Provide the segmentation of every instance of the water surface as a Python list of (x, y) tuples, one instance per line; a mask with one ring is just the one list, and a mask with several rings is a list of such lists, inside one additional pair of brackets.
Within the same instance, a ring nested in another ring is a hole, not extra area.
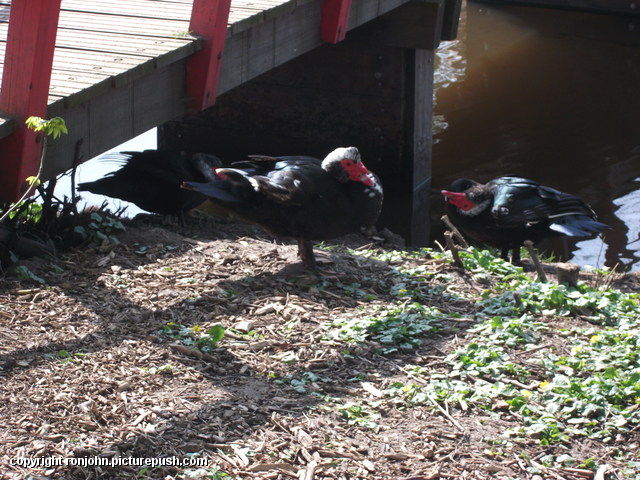
[[(497, 176), (510, 174), (531, 178), (541, 183), (579, 196), (593, 207), (600, 220), (613, 227), (603, 238), (571, 244), (571, 260), (581, 264), (613, 267), (617, 263), (640, 269), (640, 100), (640, 21), (635, 18), (530, 7), (509, 7), (469, 1), (462, 15), (458, 39), (444, 43), (438, 51), (438, 69), (436, 77), (433, 180), (435, 189), (446, 187), (453, 179), (464, 176), (484, 182)], [(552, 242), (557, 254), (563, 254), (559, 242)]]

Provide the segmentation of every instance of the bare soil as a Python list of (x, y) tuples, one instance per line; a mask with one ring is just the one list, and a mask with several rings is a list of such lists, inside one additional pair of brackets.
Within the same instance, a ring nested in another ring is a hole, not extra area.
[[(612, 451), (640, 439), (626, 437), (608, 446), (581, 438), (569, 446), (540, 446), (535, 438), (517, 445), (509, 455), (492, 455), (490, 441), (513, 424), (492, 419), (490, 412), (431, 406), (407, 408), (388, 402), (381, 404), (375, 427), (350, 423), (335, 405), (380, 398), (380, 392), (396, 381), (412, 383), (405, 366), (417, 365), (437, 371), (443, 369), (442, 358), (467, 339), (466, 330), (474, 324), (475, 301), (447, 301), (435, 295), (431, 302), (444, 312), (463, 313), (462, 319), (452, 317), (414, 351), (382, 357), (375, 342), (353, 345), (328, 338), (323, 325), (338, 318), (363, 318), (398, 300), (388, 292), (396, 277), (390, 264), (349, 255), (344, 246), (386, 249), (399, 248), (392, 235), (354, 236), (336, 241), (331, 251), (317, 251), (323, 268), (334, 273), (321, 279), (305, 270), (296, 258), (296, 245), (273, 239), (251, 226), (193, 218), (188, 227), (167, 227), (139, 217), (129, 223), (118, 244), (20, 262), (47, 282), (43, 285), (8, 274), (0, 278), (0, 479), (42, 478), (95, 479), (136, 478), (175, 479), (188, 470), (178, 466), (86, 466), (60, 465), (31, 467), (14, 464), (17, 457), (50, 459), (89, 458), (203, 458), (207, 466), (188, 478), (291, 479), (485, 479), (530, 478), (522, 451), (532, 460), (559, 449), (578, 458), (592, 458), (615, 469)], [(207, 328), (220, 323), (228, 329), (223, 341), (206, 353), (166, 332), (169, 324)], [(477, 296), (485, 287), (450, 265), (434, 259), (419, 259), (431, 269), (451, 272), (457, 280), (449, 287)], [(594, 479), (594, 472), (577, 468), (549, 470), (547, 479)], [(638, 290), (637, 276), (622, 280), (621, 288)], [(355, 285), (368, 295), (350, 295), (344, 285)], [(299, 393), (295, 380), (312, 378)]]

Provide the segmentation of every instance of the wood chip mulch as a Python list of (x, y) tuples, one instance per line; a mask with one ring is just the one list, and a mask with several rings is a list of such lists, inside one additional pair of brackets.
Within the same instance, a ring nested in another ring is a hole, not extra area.
[[(521, 458), (490, 456), (485, 439), (508, 427), (493, 419), (490, 413), (443, 411), (426, 406), (403, 409), (384, 404), (375, 428), (350, 423), (332, 406), (366, 399), (374, 402), (393, 381), (409, 381), (403, 365), (414, 364), (437, 369), (445, 355), (458, 345), (472, 321), (454, 321), (413, 352), (381, 357), (374, 343), (353, 345), (327, 338), (324, 323), (338, 319), (370, 315), (396, 300), (388, 291), (395, 278), (391, 265), (342, 253), (341, 245), (393, 248), (392, 238), (356, 236), (339, 240), (335, 251), (317, 251), (323, 267), (335, 271), (335, 278), (319, 279), (298, 264), (295, 244), (275, 241), (253, 227), (199, 219), (184, 228), (159, 226), (144, 219), (134, 219), (120, 237), (121, 244), (68, 252), (52, 258), (20, 262), (47, 282), (43, 285), (7, 274), (0, 281), (0, 479), (223, 478), (260, 479), (392, 479), (415, 480), (444, 479), (529, 478)], [(228, 331), (216, 348), (204, 352), (167, 331), (168, 325), (207, 328), (221, 323)], [(76, 465), (81, 460), (129, 458), (203, 460), (206, 466)], [(451, 302), (434, 295), (432, 303), (444, 312), (465, 312), (473, 319), (474, 301)], [(475, 295), (482, 289), (447, 264), (426, 259), (427, 268), (448, 270), (460, 280), (458, 287)], [(17, 458), (66, 461), (70, 464), (27, 466), (14, 462)], [(555, 478), (578, 479), (594, 478), (579, 470), (559, 472)], [(338, 285), (357, 285), (367, 296), (351, 295)], [(296, 390), (296, 381), (310, 377), (303, 392)], [(529, 454), (543, 453), (544, 448), (531, 444)]]

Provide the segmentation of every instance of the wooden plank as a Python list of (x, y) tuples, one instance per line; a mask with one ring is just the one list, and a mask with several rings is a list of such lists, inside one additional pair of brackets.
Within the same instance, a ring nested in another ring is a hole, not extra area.
[[(159, 36), (177, 38), (186, 36), (189, 31), (188, 22), (180, 19), (147, 18), (131, 16), (113, 16), (87, 12), (69, 11), (62, 11), (60, 23), (63, 27), (80, 30), (119, 33), (128, 33), (135, 32), (142, 36), (150, 36), (155, 37)], [(237, 23), (255, 16), (266, 10), (276, 10), (283, 5), (292, 10), (296, 8), (296, 0), (283, 1), (279, 0), (254, 6), (241, 4), (230, 10), (231, 23)]]
[(150, 20), (137, 17), (120, 16), (120, 17), (90, 13), (86, 13), (69, 11), (61, 11), (60, 16), (60, 23), (61, 27), (79, 30), (126, 34), (134, 32), (140, 36), (155, 37), (183, 38), (188, 36), (189, 27), (188, 22), (158, 19)]
[(121, 54), (154, 56), (167, 52), (186, 44), (194, 41), (189, 38), (184, 39), (161, 37), (157, 38), (143, 37), (129, 33), (125, 34), (72, 30), (65, 28), (59, 28), (56, 44), (56, 48), (73, 48), (79, 50), (84, 50), (117, 53)]
[(409, 3), (405, 0), (379, 0), (379, 7), (377, 12), (374, 18), (388, 13), (406, 3)]
[(62, 0), (62, 10), (78, 12), (97, 13), (118, 16), (132, 16), (146, 18), (189, 21), (190, 15), (189, 3), (177, 3), (159, 2), (155, 0), (93, 0), (89, 1), (83, 0)]
[[(245, 82), (250, 80), (261, 74), (270, 70), (275, 67), (275, 56), (273, 53), (274, 38), (275, 32), (274, 30), (275, 20), (271, 19), (264, 28), (255, 28), (241, 32), (238, 51), (240, 55), (236, 62), (232, 62), (240, 65), (241, 82)], [(232, 55), (231, 47), (227, 47), (226, 56)]]
[[(188, 57), (194, 50), (194, 45), (188, 45), (179, 50), (175, 50), (162, 56), (149, 59), (133, 68), (124, 71), (118, 74), (111, 75), (100, 82), (93, 85), (88, 85), (83, 89), (81, 89), (65, 98), (65, 104), (69, 107), (81, 104), (88, 101), (92, 98), (105, 93), (114, 88), (132, 83), (139, 79), (149, 75), (154, 71), (173, 65), (177, 62)], [(158, 94), (156, 90), (150, 88), (151, 93)], [(163, 101), (161, 95), (158, 101)]]
[(96, 72), (101, 71), (116, 74), (130, 69), (155, 57), (152, 56), (138, 56), (117, 54), (113, 54), (106, 52), (97, 52), (58, 48), (55, 53), (53, 64), (55, 69), (78, 69), (78, 71), (92, 71)]
[(90, 104), (79, 105), (71, 109), (64, 109), (64, 102), (62, 101), (57, 104), (60, 107), (51, 109), (53, 104), (49, 106), (48, 115), (51, 117), (58, 115), (63, 117), (68, 128), (69, 133), (60, 137), (55, 141), (49, 144), (47, 150), (47, 155), (43, 168), (43, 178), (49, 179), (71, 168), (76, 148), (76, 144), (79, 142), (81, 158), (82, 161), (92, 158), (89, 148), (89, 141), (91, 134), (89, 123), (89, 118)]
[[(114, 89), (107, 95), (102, 95), (92, 98), (90, 102), (89, 117), (89, 152), (95, 152), (108, 149), (110, 145), (117, 145), (120, 138), (132, 138), (134, 130), (133, 117), (131, 114), (131, 109), (133, 102), (133, 90), (130, 85), (119, 89)], [(114, 117), (119, 119), (114, 122)], [(111, 113), (107, 116), (105, 112)]]
[(321, 39), (326, 42), (335, 43), (344, 40), (346, 35), (349, 16), (352, 0), (323, 0), (320, 31)]
[[(184, 85), (185, 59), (160, 69), (154, 70), (151, 74), (135, 80), (131, 83), (114, 87), (98, 95), (94, 95), (71, 108), (62, 101), (51, 104), (48, 111), (49, 116), (63, 116), (69, 128), (69, 133), (50, 145), (43, 174), (44, 178), (49, 178), (70, 169), (77, 141), (83, 142), (80, 149), (83, 161), (92, 158), (136, 135), (176, 117), (186, 113), (186, 109)], [(150, 108), (149, 100), (154, 102)]]
[(231, 0), (194, 0), (189, 29), (204, 40), (203, 48), (188, 60), (186, 80), (187, 93), (190, 98), (191, 106), (197, 110), (208, 108), (214, 104), (216, 98), (226, 36)]
[(37, 134), (25, 127), (24, 120), (31, 115), (46, 117), (47, 102), (58, 20), (60, 0), (12, 0), (0, 96), (0, 110), (16, 118), (17, 127), (12, 135), (0, 139), (0, 155), (3, 160), (0, 164), (0, 197), (5, 200), (14, 201), (20, 197), (26, 178), (37, 174), (43, 142), (42, 133)]
[[(151, 60), (158, 66), (187, 57), (198, 49), (198, 41), (193, 41), (182, 44), (179, 49), (172, 49), (165, 52), (160, 52), (156, 55), (134, 55), (95, 51), (86, 51), (67, 48), (57, 48), (54, 56), (53, 71), (67, 72), (81, 74), (95, 74), (102, 73), (103, 75), (114, 76), (130, 70)], [(0, 44), (0, 57), (4, 52), (4, 44)], [(0, 75), (3, 68), (0, 63)]]
[[(118, 33), (123, 34), (135, 35), (139, 38), (146, 36), (155, 37), (159, 36), (176, 39), (183, 37), (188, 37), (188, 21), (158, 18), (153, 20), (141, 18), (123, 16), (119, 17), (94, 13), (65, 10), (61, 14), (60, 27), (88, 32)], [(239, 2), (230, 9), (229, 26), (249, 19), (254, 20), (246, 24), (237, 26), (236, 31), (241, 31), (256, 23), (254, 17), (266, 19), (263, 13), (267, 10), (272, 10), (286, 4), (290, 10), (295, 9), (296, 2), (291, 0), (253, 0), (249, 2)], [(2, 35), (2, 24), (0, 23), (0, 38)], [(279, 12), (275, 11), (272, 16), (278, 16)], [(0, 21), (2, 21), (2, 11), (0, 11)], [(5, 15), (6, 22), (9, 15)], [(190, 0), (186, 3), (190, 6)]]
[(62, 96), (68, 96), (79, 91), (99, 83), (111, 77), (107, 74), (91, 73), (72, 71), (53, 70), (51, 78), (51, 87), (49, 91), (49, 95)]
[(349, 25), (351, 29), (354, 26), (360, 25), (377, 16), (380, 9), (379, 0), (370, 0), (366, 1), (360, 0), (353, 0), (349, 18)]
[(357, 32), (358, 37), (363, 41), (375, 42), (386, 45), (433, 50), (438, 46), (442, 36), (442, 24), (445, 0), (411, 0), (405, 4), (375, 19)]
[[(282, 16), (278, 17), (271, 11), (261, 19), (261, 22), (247, 29), (236, 29), (237, 23), (231, 27), (231, 35), (227, 43), (220, 82), (220, 94), (269, 70), (295, 57), (322, 45), (319, 33), (319, 14), (321, 10), (319, 2), (298, 3), (296, 7), (290, 2), (279, 7)], [(375, 9), (369, 12), (369, 16), (363, 15), (361, 24), (376, 16)], [(357, 26), (361, 23), (357, 21), (353, 26)]]
[(296, 14), (282, 15), (275, 19), (275, 36), (273, 48), (274, 54), (275, 64), (280, 65), (318, 46), (321, 42), (319, 34), (319, 21), (322, 7), (320, 2), (314, 2), (298, 6), (295, 10)]
[(404, 4), (408, 3), (407, 0), (379, 0), (375, 1), (369, 0), (353, 0), (353, 4), (351, 10), (349, 22), (349, 29), (354, 28), (377, 18), (390, 12)]
[(250, 25), (254, 25), (265, 21), (265, 10), (245, 9), (236, 9), (229, 12), (229, 28), (235, 28), (239, 25), (243, 25), (243, 30), (247, 29), (243, 22), (248, 21)]
[[(176, 42), (191, 41), (165, 37), (140, 37), (129, 31), (120, 34), (61, 28), (60, 34), (63, 38), (63, 45), (70, 45), (73, 40), (81, 42), (84, 34), (91, 36), (86, 42), (88, 51), (105, 52), (117, 55), (122, 54), (134, 55), (140, 53), (142, 57), (147, 55), (145, 47), (151, 42)], [(240, 81), (245, 81), (273, 67), (276, 63), (276, 55), (268, 53), (274, 43), (274, 25), (273, 21), (269, 27), (248, 30), (252, 33), (242, 41), (242, 49), (235, 49), (237, 59), (240, 63)], [(234, 5), (242, 4), (250, 6), (269, 7), (273, 9), (267, 13), (275, 19), (278, 12), (283, 14), (288, 13), (293, 14), (298, 5), (304, 5), (304, 1), (297, 2), (276, 0), (257, 0), (246, 2), (235, 2)], [(248, 8), (249, 12), (242, 15), (253, 15), (259, 23), (269, 21), (261, 11)], [(127, 50), (120, 51), (120, 46), (130, 45), (134, 42), (148, 42), (136, 52), (131, 52), (131, 47)], [(375, 10), (379, 8), (378, 2), (369, 1), (363, 2), (353, 2), (357, 5), (373, 5)], [(238, 77), (235, 73), (223, 74), (223, 83), (228, 84), (232, 77)], [(59, 63), (62, 72), (74, 67), (68, 63)], [(106, 73), (117, 74), (119, 69), (112, 70), (113, 65), (109, 64)], [(173, 60), (169, 57), (162, 57), (161, 65), (165, 65)], [(82, 73), (94, 73), (84, 68), (87, 64), (81, 63), (80, 68)], [(140, 4), (145, 4), (151, 1), (159, 2), (162, 0), (135, 0)], [(148, 55), (154, 55), (163, 49), (161, 45), (160, 48), (149, 51)], [(188, 4), (190, 0), (184, 1), (177, 0), (171, 3)], [(70, 5), (77, 5), (79, 0), (65, 0), (71, 1)], [(110, 48), (109, 43), (111, 38), (116, 48)], [(79, 87), (74, 84), (72, 89), (60, 90), (65, 91), (75, 90)], [(371, 10), (368, 16), (375, 16), (376, 12)], [(361, 20), (366, 20), (365, 15), (360, 14)], [(361, 23), (359, 19), (351, 22), (355, 24)], [(282, 23), (277, 27), (282, 31)], [(279, 59), (286, 56), (278, 54)], [(237, 78), (232, 82), (237, 84)], [(54, 93), (53, 98), (58, 99)], [(237, 30), (233, 33), (239, 34)]]
[[(218, 86), (218, 95), (222, 94), (238, 85), (238, 83), (243, 77), (245, 68), (243, 61), (244, 57), (243, 46), (240, 35), (231, 35), (225, 43), (225, 50), (222, 62)], [(270, 43), (268, 47), (270, 50)]]
[[(189, 21), (193, 1), (172, 4), (155, 0), (96, 0), (89, 2), (85, 0), (63, 0), (63, 10), (81, 12), (131, 16), (172, 20)], [(244, 9), (266, 10), (287, 2), (290, 0), (245, 0), (232, 2), (231, 7), (232, 11)]]
[[(186, 112), (187, 104), (186, 100), (187, 96), (185, 85), (185, 69), (183, 64), (175, 62), (156, 71), (154, 75), (142, 77), (133, 83), (133, 135), (137, 135), (165, 122), (169, 119), (179, 117)], [(158, 95), (158, 92), (171, 92), (175, 97), (184, 99), (184, 102), (166, 102), (166, 96)]]

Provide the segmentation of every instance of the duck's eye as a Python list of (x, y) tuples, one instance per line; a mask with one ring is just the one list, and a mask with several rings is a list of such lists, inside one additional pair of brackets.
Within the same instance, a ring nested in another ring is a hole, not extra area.
[(343, 162), (345, 166), (349, 167), (353, 165), (353, 161), (349, 160), (344, 160)]

